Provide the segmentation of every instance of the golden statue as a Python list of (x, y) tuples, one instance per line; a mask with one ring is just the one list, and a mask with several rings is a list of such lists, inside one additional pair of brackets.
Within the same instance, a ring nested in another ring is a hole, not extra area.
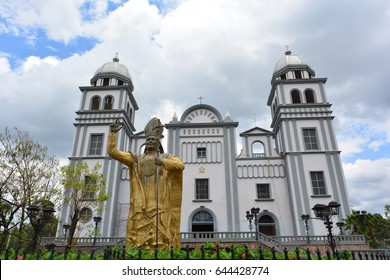
[(161, 249), (167, 249), (171, 246), (180, 247), (180, 223), (182, 196), (182, 176), (184, 168), (184, 164), (178, 157), (164, 153), (160, 140), (163, 136), (163, 126), (158, 118), (152, 118), (145, 127), (144, 132), (146, 137), (145, 150), (143, 155), (120, 151), (116, 147), (116, 132), (122, 129), (118, 121), (111, 125), (108, 146), (108, 153), (111, 157), (128, 166), (130, 178), (130, 206), (127, 225), (125, 245), (129, 247), (141, 246), (150, 248), (155, 246)]

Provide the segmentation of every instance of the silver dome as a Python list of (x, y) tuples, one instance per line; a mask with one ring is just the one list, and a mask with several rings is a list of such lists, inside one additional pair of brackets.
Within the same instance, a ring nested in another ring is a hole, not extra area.
[(276, 64), (275, 67), (274, 72), (276, 72), (288, 66), (289, 65), (307, 65), (307, 64), (303, 58), (297, 55), (291, 55), (291, 51), (286, 51), (285, 54), (285, 56), (280, 59), (279, 60)]
[(132, 82), (132, 79), (128, 70), (123, 64), (119, 63), (119, 58), (115, 57), (112, 62), (108, 62), (104, 64), (95, 71), (94, 76), (95, 77), (99, 75), (100, 76), (107, 74), (115, 74), (119, 75)]

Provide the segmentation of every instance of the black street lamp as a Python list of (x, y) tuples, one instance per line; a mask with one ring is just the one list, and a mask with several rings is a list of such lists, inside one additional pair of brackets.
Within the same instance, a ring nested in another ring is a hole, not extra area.
[(260, 213), (260, 209), (261, 208), (257, 207), (258, 208), (252, 207), (250, 211), (246, 211), (246, 217), (248, 220), (250, 225), (249, 226), (250, 230), (252, 231), (253, 226), (252, 225), (252, 220), (254, 220), (255, 227), (256, 233), (256, 240), (258, 240), (258, 230), (259, 232), (258, 225), (258, 218), (257, 218), (259, 211)]
[(367, 213), (367, 212), (363, 210), (364, 211), (356, 211), (356, 215), (358, 218), (362, 226), (362, 229), (364, 237), (366, 238), (366, 233), (365, 220)]
[(309, 231), (308, 220), (310, 219), (310, 215), (308, 214), (302, 214), (301, 217), (305, 224), (305, 227), (307, 235), (307, 244), (310, 244), (309, 232), (308, 229)]
[(338, 222), (337, 221), (336, 226), (338, 226), (340, 230), (340, 235), (343, 235), (343, 226), (346, 224), (343, 222)]
[(367, 214), (367, 211), (363, 210), (364, 211), (356, 211), (356, 215), (360, 218), (358, 219), (364, 219)]
[(339, 215), (339, 207), (342, 205), (337, 202), (333, 201), (328, 204), (329, 205), (320, 204), (316, 204), (312, 209), (314, 212), (317, 219), (323, 220), (325, 225), (328, 230), (328, 241), (330, 246), (332, 250), (333, 257), (335, 257), (335, 248), (336, 246), (335, 241), (333, 237), (332, 230), (332, 226), (333, 222), (331, 222), (331, 217), (334, 216)]
[(249, 228), (252, 233), (253, 227), (252, 222), (253, 218), (253, 214), (250, 213), (250, 211), (246, 211), (246, 218), (248, 219), (249, 223)]
[(70, 227), (70, 225), (69, 224), (65, 224), (63, 225), (64, 233), (64, 238), (68, 237), (67, 236), (67, 233)]
[(33, 250), (33, 253), (36, 249), (38, 241), (39, 236), (47, 224), (53, 216), (53, 214), (55, 211), (53, 207), (51, 206), (47, 206), (32, 204), (34, 205), (30, 205), (26, 208), (28, 216), (29, 216), (31, 225), (32, 225), (34, 231), (32, 252)]
[(97, 233), (98, 223), (101, 222), (102, 218), (99, 216), (94, 217), (93, 219), (95, 223), (95, 229), (94, 236), (93, 245), (97, 244), (96, 243), (96, 237)]

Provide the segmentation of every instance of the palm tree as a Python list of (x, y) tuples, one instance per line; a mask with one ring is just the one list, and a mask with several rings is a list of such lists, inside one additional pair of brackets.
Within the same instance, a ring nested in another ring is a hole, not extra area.
[(351, 230), (351, 234), (359, 234), (364, 235), (371, 248), (377, 248), (381, 246), (385, 246), (389, 244), (390, 234), (390, 220), (386, 219), (381, 215), (376, 213), (374, 214), (363, 212), (353, 210), (351, 215), (347, 216), (344, 220), (345, 224), (345, 228)]

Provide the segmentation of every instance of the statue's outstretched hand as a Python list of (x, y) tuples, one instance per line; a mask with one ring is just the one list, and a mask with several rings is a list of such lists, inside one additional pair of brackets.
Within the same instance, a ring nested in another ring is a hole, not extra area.
[(120, 121), (119, 119), (115, 119), (117, 120), (112, 124), (110, 126), (110, 130), (111, 132), (115, 132), (115, 133), (121, 129), (122, 127), (121, 123), (120, 125)]

